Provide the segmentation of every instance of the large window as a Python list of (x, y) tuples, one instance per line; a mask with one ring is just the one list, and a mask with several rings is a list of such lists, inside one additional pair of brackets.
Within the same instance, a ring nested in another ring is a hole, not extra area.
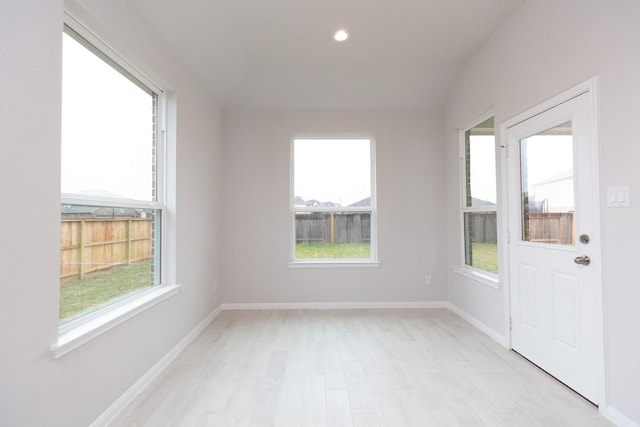
[(66, 322), (161, 283), (161, 222), (163, 210), (163, 161), (162, 140), (159, 136), (161, 113), (160, 90), (103, 46), (91, 42), (68, 26), (64, 26), (63, 41), (62, 144), (61, 149), (61, 222), (60, 321)]
[(496, 174), (494, 118), (490, 117), (475, 125), (462, 131), (464, 140), (462, 152), (463, 162), (463, 198), (462, 209), (464, 248), (464, 263), (468, 266), (491, 273), (498, 273), (497, 229), (496, 212)]
[(292, 183), (291, 208), (293, 225), (292, 260), (296, 262), (341, 262), (376, 261), (375, 163), (374, 158), (374, 141), (370, 138), (294, 138), (292, 145)]

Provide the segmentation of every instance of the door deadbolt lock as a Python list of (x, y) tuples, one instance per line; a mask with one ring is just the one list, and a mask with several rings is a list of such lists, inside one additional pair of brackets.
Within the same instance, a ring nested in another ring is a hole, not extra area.
[(591, 261), (589, 257), (585, 255), (581, 256), (579, 256), (574, 258), (574, 262), (577, 264), (587, 266), (589, 265)]
[(581, 236), (580, 234), (579, 241), (583, 244), (588, 244), (590, 241), (590, 237), (586, 234), (582, 234)]

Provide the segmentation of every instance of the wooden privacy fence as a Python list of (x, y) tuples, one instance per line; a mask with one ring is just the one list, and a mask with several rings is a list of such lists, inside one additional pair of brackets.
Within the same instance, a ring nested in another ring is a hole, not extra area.
[(468, 223), (464, 225), (469, 228), (472, 242), (477, 243), (497, 243), (497, 229), (496, 212), (475, 212), (468, 214), (464, 221)]
[(296, 238), (296, 243), (370, 243), (371, 232), (370, 219), (371, 214), (367, 212), (345, 212), (341, 213), (297, 213), (295, 216)]
[[(558, 244), (571, 244), (575, 243), (574, 213), (570, 212), (562, 212), (560, 213), (530, 213), (525, 216), (525, 233), (524, 240), (534, 242)], [(466, 223), (465, 226), (469, 228), (472, 242), (477, 243), (497, 243), (497, 233), (496, 212), (481, 212), (470, 215), (465, 219)]]
[(123, 265), (146, 260), (151, 258), (153, 254), (153, 220), (149, 218), (76, 219), (61, 219), (61, 255), (60, 278), (70, 280), (81, 278), (88, 273), (106, 269), (119, 265)]
[(563, 212), (559, 213), (530, 213), (525, 216), (525, 240), (535, 242), (558, 244), (571, 244), (575, 243), (574, 213), (570, 212)]

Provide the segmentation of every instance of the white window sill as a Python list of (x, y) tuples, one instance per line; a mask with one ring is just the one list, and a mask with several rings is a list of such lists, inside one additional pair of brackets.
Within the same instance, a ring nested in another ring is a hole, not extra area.
[(366, 260), (307, 260), (304, 261), (298, 260), (289, 262), (289, 268), (297, 269), (298, 268), (372, 268), (376, 268), (380, 266), (380, 262), (376, 261)]
[(466, 266), (452, 266), (451, 269), (454, 272), (458, 274), (471, 279), (478, 282), (495, 289), (500, 289), (500, 283), (498, 275), (488, 272), (470, 267)]
[(70, 352), (105, 332), (142, 312), (160, 302), (178, 293), (180, 285), (159, 285), (114, 305), (110, 306), (106, 309), (80, 318), (60, 326), (58, 341), (51, 346), (51, 352), (56, 359)]

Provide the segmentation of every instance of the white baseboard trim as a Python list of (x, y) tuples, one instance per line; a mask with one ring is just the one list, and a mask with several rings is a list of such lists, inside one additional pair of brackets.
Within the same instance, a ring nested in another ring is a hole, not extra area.
[(601, 413), (604, 416), (610, 421), (619, 427), (640, 427), (640, 424), (634, 421), (622, 414), (612, 407), (607, 405)]
[(508, 338), (500, 334), (485, 324), (469, 314), (455, 305), (447, 302), (449, 309), (469, 323), (493, 339), (507, 349), (509, 346)]
[(190, 332), (137, 381), (117, 400), (90, 425), (90, 427), (107, 427), (133, 400), (137, 396), (190, 344), (207, 326), (222, 310), (219, 306)]
[(322, 309), (399, 309), (422, 308), (449, 308), (449, 303), (444, 301), (419, 301), (417, 302), (336, 302), (298, 303), (236, 303), (222, 304), (221, 309), (225, 311), (230, 310), (279, 310)]

